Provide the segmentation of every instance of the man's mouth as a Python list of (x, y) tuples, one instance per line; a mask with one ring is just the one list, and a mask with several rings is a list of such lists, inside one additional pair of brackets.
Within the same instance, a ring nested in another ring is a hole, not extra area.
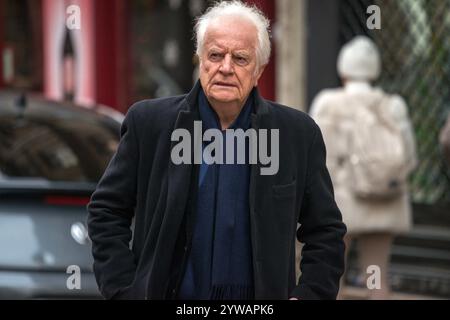
[(214, 85), (225, 87), (237, 87), (234, 84), (225, 82), (215, 82)]

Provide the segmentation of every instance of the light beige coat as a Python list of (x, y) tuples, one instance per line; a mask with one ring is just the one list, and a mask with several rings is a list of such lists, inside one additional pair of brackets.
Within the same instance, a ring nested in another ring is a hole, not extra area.
[[(321, 128), (327, 149), (327, 163), (333, 182), (336, 200), (341, 210), (350, 235), (373, 232), (403, 233), (410, 230), (412, 225), (412, 217), (410, 200), (407, 190), (398, 198), (387, 201), (383, 200), (371, 201), (364, 200), (354, 197), (349, 184), (349, 166), (348, 155), (349, 151), (348, 140), (353, 121), (354, 109), (360, 107), (362, 103), (373, 103), (380, 94), (386, 94), (379, 89), (372, 88), (367, 82), (353, 82), (347, 84), (345, 88), (322, 91), (314, 100), (311, 110), (311, 115)], [(386, 107), (386, 112), (390, 113), (395, 121), (400, 126), (408, 156), (409, 161), (408, 165), (411, 170), (416, 166), (416, 152), (414, 139), (406, 104), (400, 96), (396, 95)]]

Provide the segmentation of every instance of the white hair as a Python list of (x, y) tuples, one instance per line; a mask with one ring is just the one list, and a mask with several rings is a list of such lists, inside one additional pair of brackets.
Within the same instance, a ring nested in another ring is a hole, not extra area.
[(204, 37), (208, 27), (212, 21), (224, 16), (237, 16), (246, 19), (256, 26), (258, 37), (258, 44), (256, 50), (257, 65), (260, 66), (266, 65), (269, 61), (271, 52), (270, 31), (270, 21), (257, 7), (248, 5), (235, 0), (233, 1), (224, 1), (218, 2), (208, 9), (203, 15), (199, 17), (195, 26), (195, 33), (197, 45), (196, 50), (197, 55), (200, 56), (204, 42)]

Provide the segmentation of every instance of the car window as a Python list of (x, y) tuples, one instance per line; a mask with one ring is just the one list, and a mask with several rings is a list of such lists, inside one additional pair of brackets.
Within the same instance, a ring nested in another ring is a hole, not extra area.
[(14, 115), (0, 115), (0, 179), (29, 178), (39, 178), (52, 181), (89, 182), (97, 182), (103, 173), (118, 144), (118, 131), (116, 132), (94, 117), (57, 117), (29, 116), (25, 118), (19, 118)]

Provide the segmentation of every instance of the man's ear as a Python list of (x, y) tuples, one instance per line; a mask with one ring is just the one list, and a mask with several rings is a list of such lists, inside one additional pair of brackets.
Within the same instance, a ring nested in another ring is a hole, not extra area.
[(258, 82), (264, 71), (267, 65), (268, 64), (261, 66), (257, 72), (255, 83), (255, 87), (259, 86), (258, 85)]
[(194, 66), (196, 66), (200, 64), (200, 56), (196, 53), (195, 53), (192, 58), (192, 62)]

